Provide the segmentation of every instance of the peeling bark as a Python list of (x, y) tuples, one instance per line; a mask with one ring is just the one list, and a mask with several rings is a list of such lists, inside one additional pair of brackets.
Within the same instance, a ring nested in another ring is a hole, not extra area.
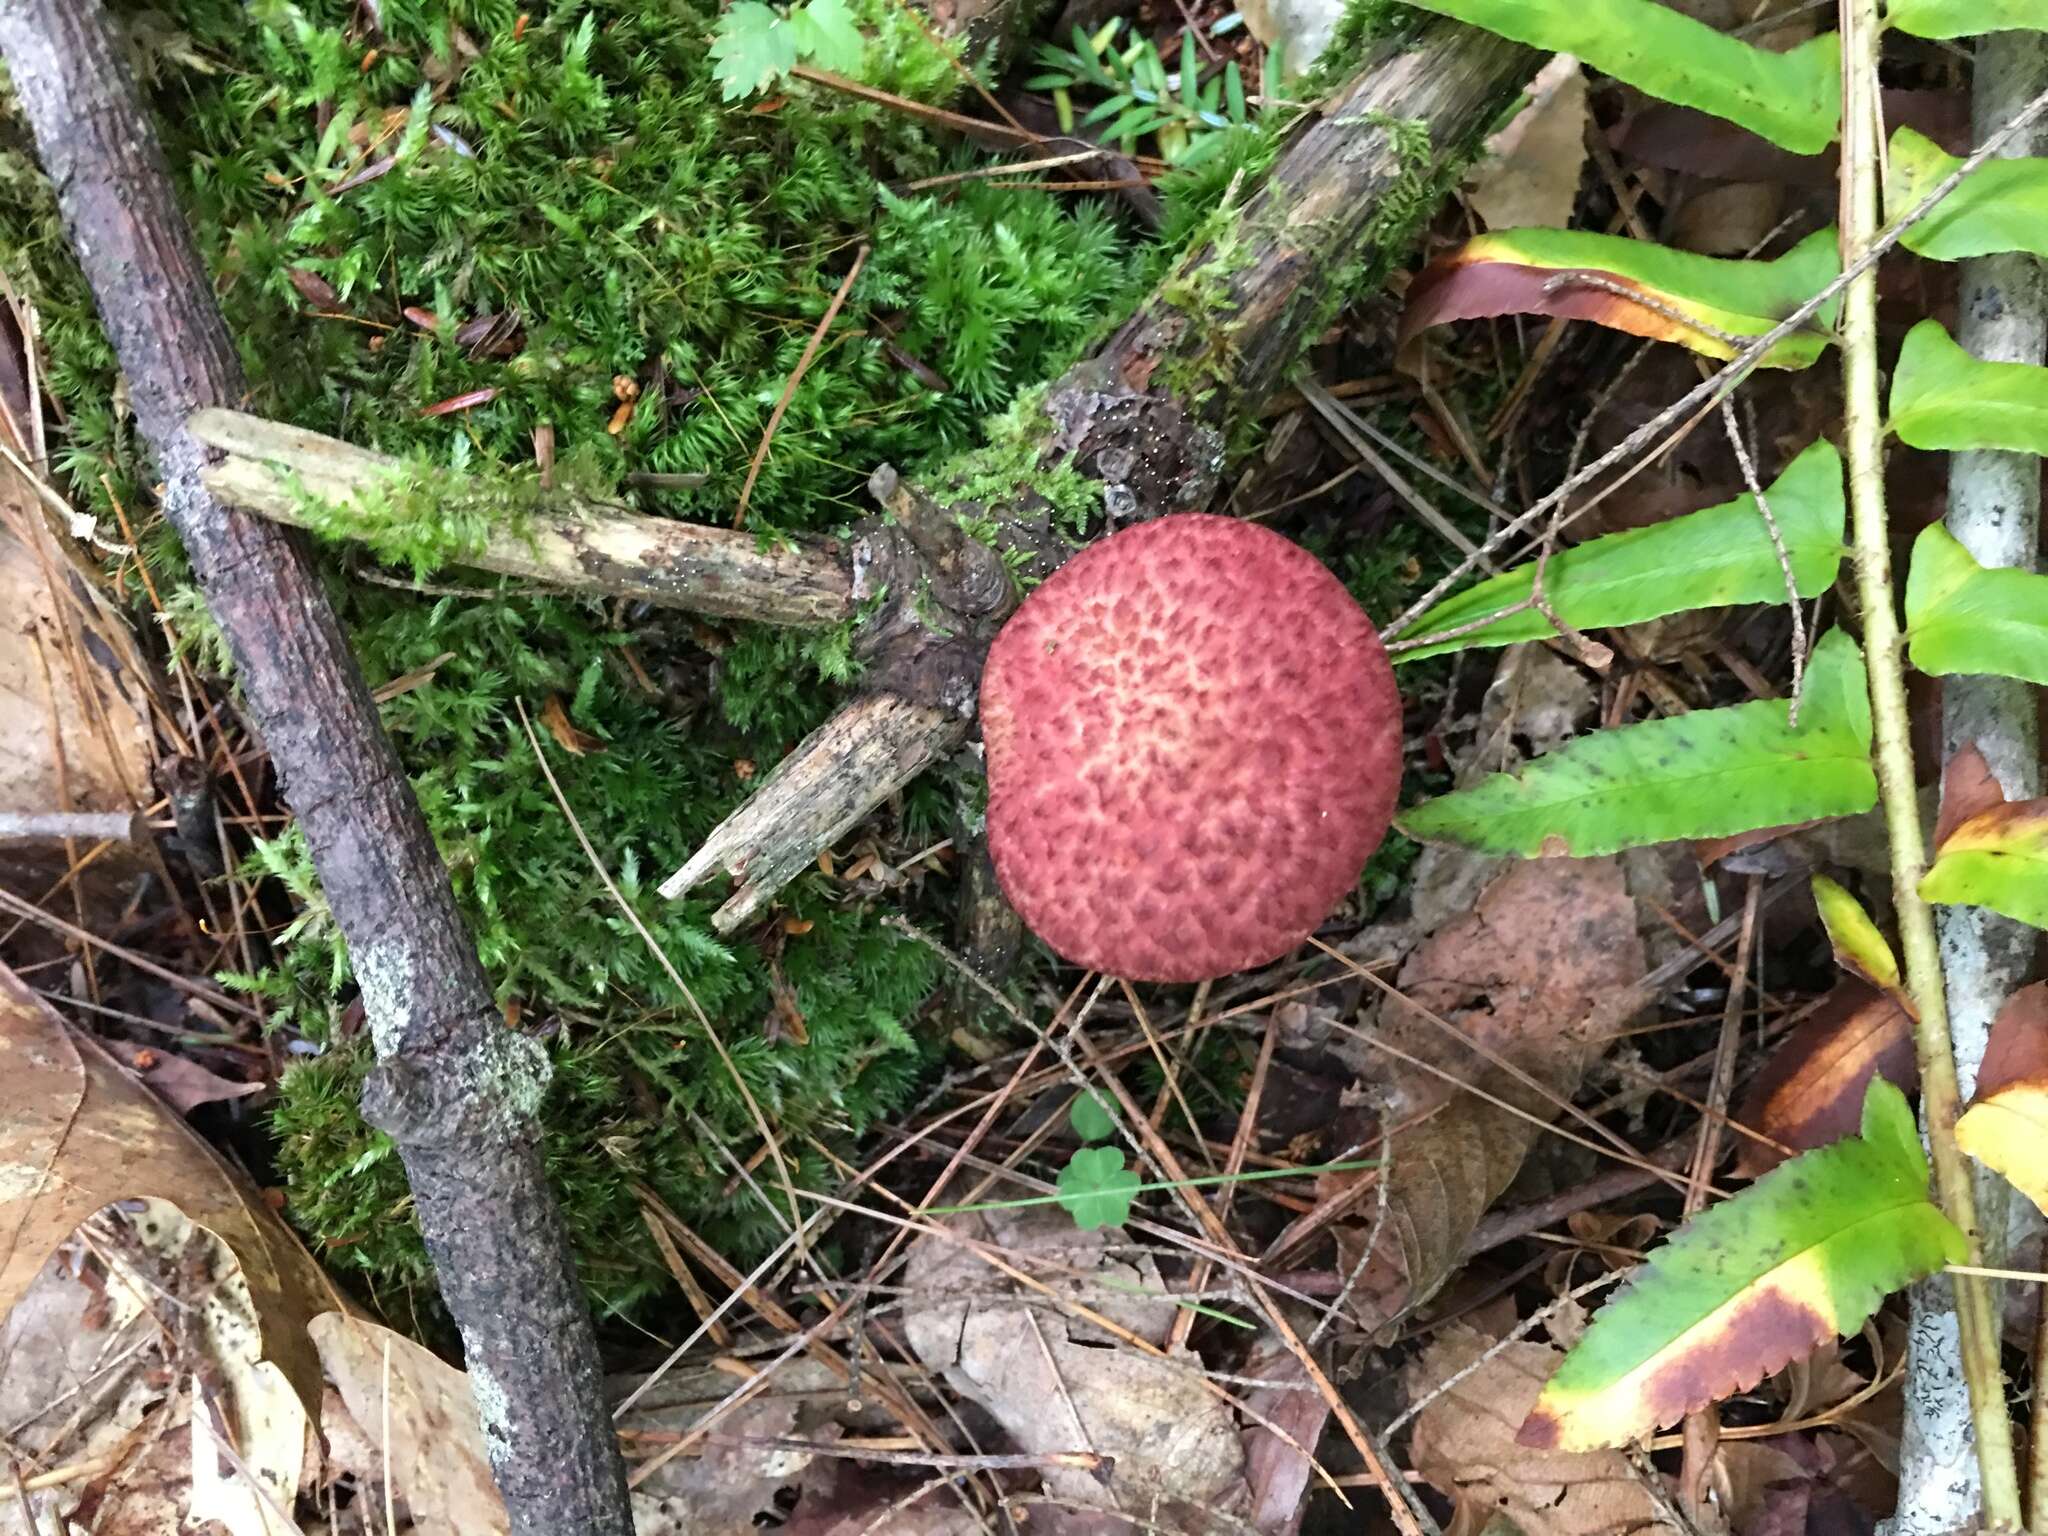
[(549, 1065), (540, 1043), (504, 1029), (447, 877), (336, 617), (300, 542), (280, 528), (222, 507), (201, 480), (208, 452), (185, 425), (195, 409), (242, 399), (246, 382), (108, 15), (98, 0), (0, 0), (0, 50), (128, 384), (136, 418), (164, 478), (163, 504), (236, 657), (248, 718), (269, 749), (352, 957), (381, 1061), (366, 1090), (365, 1112), (397, 1141), (449, 1310), (461, 1331), (494, 1471), (516, 1533), (631, 1533), (622, 1461), (602, 1399), (595, 1338), (541, 1156), (535, 1114)]

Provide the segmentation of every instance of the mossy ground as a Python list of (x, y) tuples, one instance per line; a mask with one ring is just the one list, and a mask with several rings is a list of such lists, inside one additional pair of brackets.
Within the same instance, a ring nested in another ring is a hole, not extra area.
[[(709, 74), (710, 0), (602, 0), (521, 10), (514, 0), (182, 0), (165, 10), (126, 9), (136, 62), (251, 383), (250, 409), (403, 457), (422, 477), (468, 472), (475, 495), (393, 495), (376, 551), (425, 577), (529, 499), (535, 430), (548, 426), (574, 475), (612, 492), (629, 470), (703, 475), (701, 488), (638, 497), (647, 510), (726, 523), (769, 414), (859, 247), (869, 251), (847, 311), (864, 321), (823, 349), (792, 402), (750, 501), (761, 534), (836, 528), (862, 514), (871, 469), (890, 461), (973, 499), (978, 476), (1014, 478), (1016, 443), (983, 428), (1115, 322), (1207, 219), (1236, 170), (1262, 170), (1275, 145), (1251, 129), (1199, 171), (1168, 180), (1168, 233), (1146, 250), (1093, 200), (970, 180), (912, 193), (904, 185), (977, 163), (901, 114), (798, 84), (754, 102), (723, 104)], [(918, 1017), (938, 978), (931, 952), (885, 929), (881, 912), (820, 872), (790, 886), (769, 930), (715, 939), (708, 898), (666, 904), (651, 890), (745, 794), (748, 780), (824, 716), (853, 667), (847, 636), (709, 626), (620, 604), (535, 596), (475, 577), (474, 599), (351, 580), (361, 549), (333, 543), (321, 555), (369, 681), (432, 674), (383, 708), (502, 1003), (551, 1042), (547, 1149), (594, 1301), (625, 1316), (672, 1284), (640, 1220), (634, 1185), (648, 1186), (736, 1262), (760, 1253), (780, 1231), (717, 1149), (754, 1150), (754, 1119), (687, 1006), (570, 837), (517, 718), (555, 696), (597, 749), (553, 764), (585, 830), (721, 1035), (802, 1181), (827, 1177), (814, 1137), (844, 1145), (905, 1101), (941, 1046)], [(355, 1111), (369, 1045), (337, 1027), (354, 987), (302, 843), (289, 832), (250, 855), (299, 905), (260, 973), (238, 978), (310, 1052), (287, 1072), (274, 1120), (293, 1218), (395, 1316), (431, 1315), (431, 1278), (393, 1149)], [(112, 359), (17, 120), (0, 97), (0, 264), (38, 313), (62, 428), (52, 443), (69, 492), (89, 511), (148, 506), (151, 474), (123, 412)], [(867, 39), (866, 82), (919, 101), (953, 96), (959, 74), (897, 0), (853, 0)], [(159, 522), (143, 531), (143, 550), (185, 642), (224, 672), (175, 540)], [(908, 850), (946, 837), (950, 801), (936, 778), (911, 787), (880, 830)], [(1077, 520), (1093, 488), (1052, 478), (1047, 494)], [(795, 1005), (807, 1040), (769, 1026), (780, 993)], [(1371, 559), (1345, 573), (1369, 584), (1396, 568)], [(479, 390), (491, 397), (446, 415), (428, 408)]]
[[(426, 574), (520, 504), (498, 467), (531, 465), (533, 430), (551, 424), (565, 462), (607, 487), (629, 470), (704, 474), (703, 488), (641, 499), (647, 509), (726, 522), (771, 408), (860, 244), (870, 250), (854, 299), (868, 334), (835, 341), (806, 375), (754, 490), (750, 520), (765, 533), (837, 527), (866, 511), (863, 484), (878, 462), (914, 467), (973, 446), (981, 419), (1065, 364), (1136, 292), (1127, 238), (1096, 202), (967, 181), (921, 195), (890, 188), (973, 163), (902, 115), (798, 85), (760, 102), (721, 104), (706, 53), (716, 8), (673, 0), (520, 7), (507, 0), (383, 0), (374, 36), (353, 0), (183, 0), (165, 13), (132, 11), (138, 62), (253, 388), (248, 408), (404, 457), (417, 468), (478, 471), (504, 495), (391, 497), (379, 552)], [(643, 1229), (631, 1185), (644, 1182), (735, 1259), (759, 1252), (777, 1229), (704, 1134), (746, 1155), (758, 1140), (749, 1111), (689, 1011), (569, 837), (516, 716), (554, 694), (601, 749), (554, 765), (593, 842), (710, 1017), (804, 1178), (825, 1176), (811, 1135), (846, 1141), (902, 1102), (935, 1050), (917, 1015), (937, 980), (932, 956), (820, 873), (789, 888), (771, 936), (712, 937), (709, 900), (663, 903), (651, 889), (744, 796), (750, 764), (767, 765), (827, 711), (852, 667), (845, 634), (727, 631), (593, 602), (530, 596), (432, 597), (346, 579), (347, 546), (330, 546), (331, 585), (372, 685), (445, 661), (384, 709), (501, 999), (553, 1041), (548, 1150), (594, 1299), (621, 1314), (671, 1283)], [(290, 834), (254, 855), (305, 904), (252, 986), (271, 1001), (276, 1024), (324, 1050), (288, 1071), (275, 1120), (294, 1219), (402, 1316), (430, 1285), (394, 1152), (354, 1109), (369, 1047), (335, 1029), (353, 985), (302, 845)], [(95, 512), (148, 504), (149, 472), (119, 408), (112, 361), (15, 118), (0, 117), (0, 260), (42, 317), (69, 490)], [(958, 74), (895, 0), (863, 0), (867, 82), (920, 101), (951, 96)], [(144, 543), (173, 613), (198, 640), (207, 628), (173, 538), (157, 526)], [(945, 837), (943, 796), (920, 786), (885, 831), (919, 847)], [(778, 980), (803, 1016), (806, 1044), (768, 1030)], [(489, 388), (496, 397), (456, 415), (424, 415), (436, 401)]]

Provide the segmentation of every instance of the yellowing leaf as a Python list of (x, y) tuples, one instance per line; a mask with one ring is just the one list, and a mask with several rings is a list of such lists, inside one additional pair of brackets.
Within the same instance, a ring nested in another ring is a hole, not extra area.
[(1812, 879), (1812, 893), (1836, 959), (1843, 968), (1891, 994), (1901, 994), (1902, 986), (1898, 963), (1885, 937), (1856, 898), (1836, 881), (1817, 874)]
[(2048, 1139), (2048, 983), (2036, 983), (2013, 994), (1995, 1022), (1979, 1074), (1976, 1097), (1955, 1125), (1957, 1141), (1964, 1151), (1999, 1173), (2048, 1213), (2048, 1159), (2041, 1150)]
[(1928, 1172), (1913, 1114), (1896, 1086), (1876, 1078), (1867, 1089), (1860, 1134), (1790, 1160), (1742, 1193), (1705, 1210), (1648, 1259), (1627, 1288), (1604, 1308), (1545, 1388), (1517, 1437), (1523, 1445), (1583, 1450), (1625, 1443), (1756, 1382), (1839, 1335), (1855, 1333), (1888, 1293), (1965, 1256), (1965, 1239), (1928, 1198)]
[[(1827, 285), (1840, 270), (1835, 232), (1819, 231), (1773, 261), (1709, 257), (1621, 237), (1577, 231), (1529, 228), (1491, 233), (1475, 238), (1425, 270), (1411, 287), (1402, 324), (1403, 337), (1446, 322), (1513, 313), (1534, 313), (1583, 320), (1651, 339), (1676, 342), (1709, 357), (1728, 359), (1746, 339), (1766, 333)], [(1797, 369), (1814, 363), (1828, 344), (1836, 305), (1831, 299), (1808, 327), (1778, 343), (1762, 359), (1762, 366)]]
[(1999, 805), (1965, 820), (1940, 844), (1935, 862), (1920, 882), (1920, 894), (1929, 901), (1986, 907), (2038, 928), (2048, 928), (2048, 797)]

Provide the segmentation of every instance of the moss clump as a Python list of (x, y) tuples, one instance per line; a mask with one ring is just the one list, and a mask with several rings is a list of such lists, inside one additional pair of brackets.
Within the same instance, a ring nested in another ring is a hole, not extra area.
[[(703, 475), (702, 487), (642, 497), (643, 510), (726, 523), (767, 417), (861, 245), (871, 253), (839, 326), (796, 392), (752, 496), (750, 523), (765, 531), (836, 528), (864, 509), (866, 476), (883, 460), (911, 469), (967, 451), (983, 415), (1065, 364), (1124, 304), (1131, 261), (1098, 208), (977, 181), (913, 199), (883, 189), (969, 164), (906, 116), (804, 85), (728, 108), (711, 78), (712, 0), (596, 0), (572, 6), (469, 0), (180, 0), (130, 17), (168, 152), (251, 380), (250, 409), (402, 458), (407, 481), (343, 531), (422, 571), (472, 548), (485, 521), (517, 521), (533, 492), (532, 434), (551, 426), (570, 474), (607, 490), (631, 470)], [(598, 748), (554, 763), (590, 838), (718, 1031), (803, 1178), (826, 1177), (810, 1137), (845, 1139), (900, 1104), (929, 1056), (915, 1013), (937, 978), (930, 952), (888, 930), (846, 885), (812, 874), (789, 888), (778, 923), (728, 941), (713, 935), (710, 900), (663, 903), (651, 891), (832, 701), (826, 683), (850, 675), (849, 634), (721, 633), (686, 619), (477, 583), (478, 599), (435, 597), (346, 579), (359, 547), (333, 547), (330, 585), (371, 683), (427, 674), (383, 709), (502, 1004), (549, 1043), (557, 1074), (545, 1109), (547, 1148), (594, 1300), (625, 1314), (670, 1284), (638, 1218), (632, 1186), (645, 1184), (736, 1262), (760, 1253), (782, 1230), (717, 1149), (749, 1157), (759, 1135), (689, 1006), (627, 924), (569, 834), (518, 721), (553, 695)], [(391, 1148), (355, 1112), (369, 1044), (338, 1029), (354, 986), (301, 841), (288, 834), (253, 854), (299, 903), (264, 972), (240, 978), (315, 1052), (286, 1075), (276, 1121), (293, 1216), (399, 1315), (432, 1312), (430, 1281)], [(118, 403), (115, 367), (17, 120), (0, 100), (0, 263), (42, 318), (50, 389), (65, 411), (58, 463), (82, 506), (146, 506), (152, 477)], [(851, 0), (865, 37), (864, 80), (914, 101), (948, 96), (958, 76), (895, 0)], [(140, 535), (169, 607), (204, 636), (177, 542), (159, 524)], [(920, 848), (945, 836), (943, 795), (919, 784), (880, 836)]]

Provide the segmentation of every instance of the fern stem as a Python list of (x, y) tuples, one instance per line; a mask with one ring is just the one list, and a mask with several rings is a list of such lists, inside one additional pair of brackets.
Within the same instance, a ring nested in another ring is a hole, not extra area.
[[(1908, 984), (1918, 1011), (1915, 1038), (1936, 1194), (1941, 1207), (1967, 1237), (1972, 1265), (1981, 1251), (1971, 1172), (1954, 1136), (1959, 1093), (1933, 914), (1917, 890), (1927, 863), (1915, 778), (1883, 477), (1883, 425), (1878, 352), (1877, 275), (1874, 266), (1856, 277), (1845, 290), (1840, 339), (1844, 374), (1844, 429), (1852, 528), (1875, 739), (1875, 765), (1887, 826), (1894, 899)], [(1840, 0), (1843, 67), (1841, 235), (1845, 268), (1865, 252), (1879, 235), (1880, 112), (1876, 94), (1881, 33), (1877, 0)], [(1983, 1277), (1954, 1276), (1963, 1370), (1970, 1398), (1986, 1525), (2017, 1528), (2021, 1520), (2017, 1472), (2006, 1407), (1993, 1293)]]

